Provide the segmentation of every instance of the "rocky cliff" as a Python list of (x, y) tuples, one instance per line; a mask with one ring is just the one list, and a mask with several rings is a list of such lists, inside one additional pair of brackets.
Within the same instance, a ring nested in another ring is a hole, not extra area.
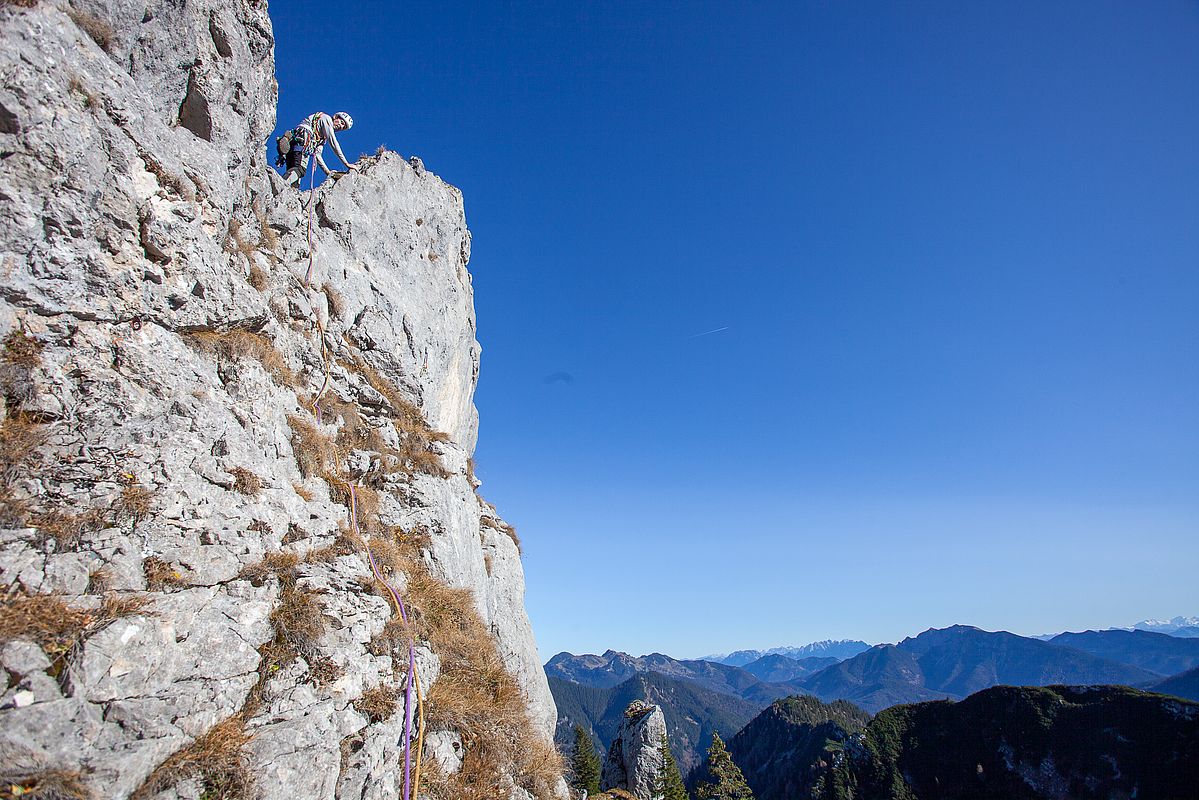
[(523, 577), (516, 534), (478, 494), (471, 461), (478, 421), (472, 398), (479, 367), (463, 201), (459, 190), (393, 153), (363, 159), (364, 170), (321, 187), (312, 201), (285, 187), (264, 161), (263, 144), (274, 125), (273, 35), (265, 4), (251, 0), (25, 1), (0, 4), (0, 312), (2, 409), (0, 521), (0, 659), (8, 677), (0, 704), (0, 781), (50, 796), (124, 798), (376, 798), (401, 796), (410, 644), (418, 678), (412, 738), (425, 726), (419, 792), (432, 797), (550, 797), (561, 788), (550, 740), (556, 716), (523, 604)]
[(667, 738), (665, 718), (660, 707), (635, 700), (624, 712), (624, 721), (608, 749), (601, 772), (601, 789), (605, 791), (616, 789), (624, 790), (640, 800), (651, 800), (655, 795), (655, 787), (663, 768), (662, 742)]

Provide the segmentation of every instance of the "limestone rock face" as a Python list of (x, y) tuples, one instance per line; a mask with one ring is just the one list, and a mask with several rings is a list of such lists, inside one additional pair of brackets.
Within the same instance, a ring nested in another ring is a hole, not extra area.
[[(77, 770), (95, 797), (199, 797), (205, 790), (194, 773), (160, 786), (146, 779), (223, 721), (242, 714), (248, 739), (239, 751), (263, 798), (395, 798), (402, 770), (403, 713), (374, 718), (359, 708), (371, 688), (404, 685), (408, 660), (374, 646), (394, 612), (372, 583), (365, 549), (354, 546), (346, 495), (348, 482), (375, 487), (377, 530), (420, 531), (419, 558), (432, 579), (469, 592), (500, 656), (524, 693), (535, 732), (549, 743), (556, 715), (526, 612), (520, 553), (509, 528), (479, 496), (470, 463), (479, 425), (473, 398), (479, 367), (463, 199), (457, 189), (392, 152), (362, 160), (363, 171), (325, 184), (312, 199), (285, 186), (265, 161), (263, 144), (274, 125), (273, 33), (264, 2), (201, 0), (43, 0), (30, 8), (0, 6), (0, 338), (1, 423), (0, 582), (10, 595), (46, 595), (92, 616), (65, 652), (55, 651), (34, 631), (0, 640), (0, 661), (11, 677), (0, 699), (0, 761), (18, 771)], [(284, 624), (277, 613), (289, 592), (315, 598), (320, 623), (292, 660), (272, 664), (265, 655)], [(353, 420), (365, 441), (346, 441), (315, 471), (296, 422), (332, 440)], [(435, 432), (415, 469), (402, 464), (405, 413)], [(418, 641), (415, 664), (426, 696), (444, 667), (432, 646)], [(457, 731), (433, 731), (439, 759), (452, 760)], [(286, 565), (286, 582), (254, 572), (265, 560)], [(111, 615), (112, 599), (133, 604)]]
[(643, 800), (652, 800), (654, 784), (662, 769), (661, 743), (666, 734), (665, 718), (660, 706), (634, 701), (625, 712), (625, 718), (608, 751), (601, 774), (601, 788), (605, 791), (612, 789), (622, 789)]

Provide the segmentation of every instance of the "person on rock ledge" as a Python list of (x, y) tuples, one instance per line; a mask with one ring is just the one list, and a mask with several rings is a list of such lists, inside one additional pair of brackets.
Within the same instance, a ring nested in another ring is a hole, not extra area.
[(308, 168), (310, 155), (315, 158), (315, 162), (327, 176), (331, 174), (321, 155), (325, 144), (329, 143), (348, 171), (356, 171), (360, 168), (346, 159), (336, 138), (336, 132), (350, 129), (353, 124), (352, 116), (343, 111), (331, 116), (322, 112), (315, 113), (306, 118), (296, 127), (277, 139), (279, 157), (276, 165), (287, 167), (283, 179), (289, 184), (298, 186)]

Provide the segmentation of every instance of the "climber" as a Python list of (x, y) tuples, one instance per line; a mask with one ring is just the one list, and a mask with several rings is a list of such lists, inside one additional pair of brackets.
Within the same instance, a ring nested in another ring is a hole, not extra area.
[(343, 111), (331, 116), (322, 112), (318, 112), (306, 118), (296, 127), (277, 139), (279, 157), (276, 164), (287, 168), (284, 177), (287, 183), (297, 185), (308, 169), (310, 155), (315, 158), (315, 162), (327, 176), (331, 174), (321, 155), (325, 142), (329, 143), (348, 171), (356, 171), (360, 168), (346, 159), (336, 138), (336, 132), (347, 130), (353, 126), (352, 116)]

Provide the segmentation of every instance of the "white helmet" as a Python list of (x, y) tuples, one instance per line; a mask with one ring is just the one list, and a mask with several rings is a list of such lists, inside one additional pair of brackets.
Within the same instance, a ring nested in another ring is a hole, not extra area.
[(333, 118), (335, 121), (340, 120), (345, 124), (346, 129), (352, 128), (353, 120), (350, 114), (343, 111), (335, 114)]

